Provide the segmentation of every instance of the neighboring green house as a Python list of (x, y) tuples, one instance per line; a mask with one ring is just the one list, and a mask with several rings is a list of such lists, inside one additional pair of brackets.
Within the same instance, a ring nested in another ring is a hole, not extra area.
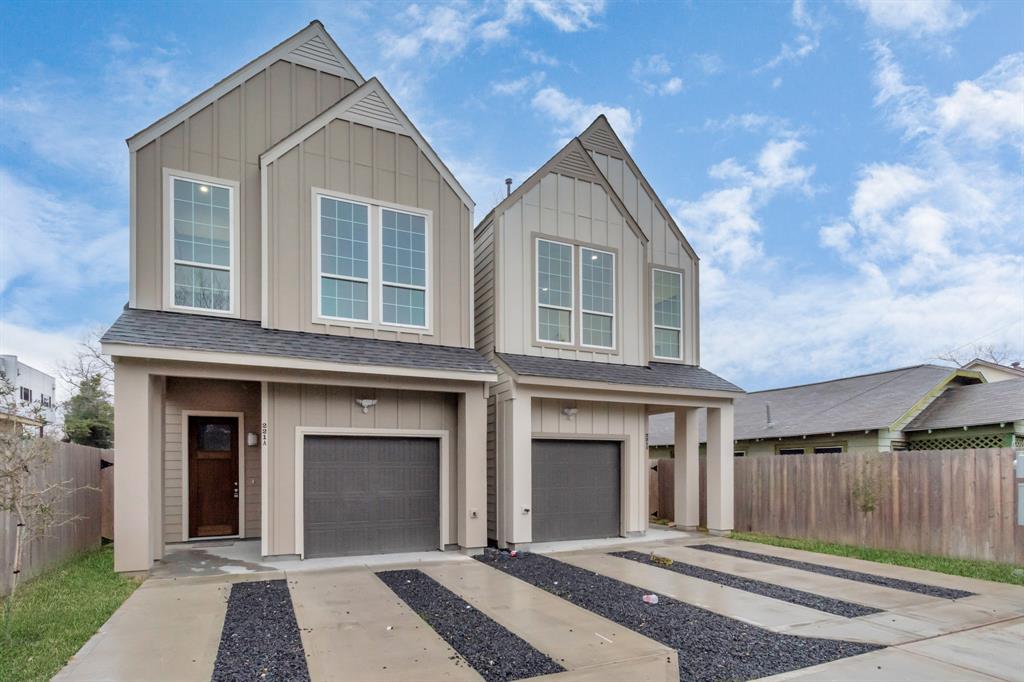
[[(740, 456), (890, 451), (1002, 447), (1024, 447), (1024, 378), (1014, 378), (1013, 368), (1006, 367), (1006, 378), (974, 369), (959, 369), (928, 364), (816, 383), (744, 394), (735, 400), (735, 455)], [(649, 417), (649, 453), (651, 457), (672, 456), (674, 430), (672, 413)], [(704, 415), (699, 418), (702, 449), (704, 440)]]

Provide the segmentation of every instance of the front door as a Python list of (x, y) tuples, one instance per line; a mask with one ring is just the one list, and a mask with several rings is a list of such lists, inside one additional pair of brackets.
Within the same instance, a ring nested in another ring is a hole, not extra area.
[(214, 417), (190, 416), (188, 424), (189, 446), (188, 474), (189, 480), (189, 537), (196, 538), (237, 535), (239, 528), (239, 484), (238, 419), (234, 417)]

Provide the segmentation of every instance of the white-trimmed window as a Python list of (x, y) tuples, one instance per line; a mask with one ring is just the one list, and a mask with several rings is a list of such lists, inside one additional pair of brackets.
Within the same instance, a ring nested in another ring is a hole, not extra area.
[(581, 345), (590, 347), (615, 348), (615, 259), (613, 253), (581, 246), (580, 254), (581, 328)]
[(184, 177), (170, 176), (171, 189), (170, 214), (172, 237), (172, 303), (174, 307), (194, 310), (230, 312), (234, 310), (234, 293), (233, 288), (235, 260), (234, 252), (235, 224), (233, 187)]
[(680, 272), (656, 269), (652, 270), (654, 357), (666, 359), (681, 359), (682, 319), (682, 276)]
[(381, 319), (384, 324), (425, 328), (427, 324), (427, 222), (425, 216), (387, 208), (381, 208)]
[(778, 455), (804, 455), (806, 450), (802, 447), (793, 447), (787, 448), (779, 448), (777, 452)]
[(370, 269), (369, 242), (370, 234), (369, 215), (369, 205), (319, 195), (317, 199), (319, 234), (319, 315), (326, 318), (354, 321), (369, 321)]
[(571, 245), (543, 239), (537, 239), (536, 246), (537, 279), (536, 285), (537, 319), (537, 340), (544, 342), (570, 344), (574, 342), (573, 304), (574, 300), (573, 274), (574, 266), (574, 249)]

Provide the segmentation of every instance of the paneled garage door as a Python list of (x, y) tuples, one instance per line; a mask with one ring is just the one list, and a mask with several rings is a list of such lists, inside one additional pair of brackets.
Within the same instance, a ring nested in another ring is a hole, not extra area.
[(610, 537), (620, 535), (620, 446), (619, 442), (555, 440), (534, 440), (532, 447), (532, 516), (533, 542), (559, 540)]
[(303, 455), (304, 515), (304, 554), (306, 558), (439, 549), (440, 540), (439, 499), (439, 443), (437, 439), (333, 436), (306, 436)]

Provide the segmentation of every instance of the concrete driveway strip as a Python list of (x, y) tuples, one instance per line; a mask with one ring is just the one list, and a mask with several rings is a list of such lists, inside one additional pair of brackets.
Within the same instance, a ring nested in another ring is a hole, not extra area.
[(551, 554), (558, 560), (673, 598), (734, 619), (769, 629), (776, 629), (838, 618), (804, 606), (788, 603), (692, 577), (682, 575), (659, 568), (604, 554), (595, 555), (587, 553)]
[(897, 648), (889, 648), (869, 653), (762, 679), (761, 682), (778, 682), (798, 680), (802, 682), (818, 681), (839, 682), (862, 682), (866, 680), (918, 682), (993, 682), (999, 679), (971, 670), (932, 659)]
[(429, 626), (367, 568), (355, 568), (335, 571), (294, 573), (288, 581), (307, 658), (311, 680), (358, 680), (362, 681), (435, 680), (480, 681), (481, 677)]
[(474, 565), (450, 565), (420, 566), (421, 570), (464, 599), (496, 622), (513, 632), (566, 668), (568, 672), (544, 677), (558, 680), (611, 679), (674, 681), (678, 679), (677, 653), (672, 649), (515, 578), (474, 561)]
[(54, 679), (62, 682), (95, 680), (210, 681), (214, 668), (231, 584), (219, 578), (215, 581), (147, 581), (124, 603)]
[(1010, 622), (996, 624), (908, 644), (900, 648), (910, 652), (984, 673), (1006, 680), (1024, 680), (1024, 617)]

